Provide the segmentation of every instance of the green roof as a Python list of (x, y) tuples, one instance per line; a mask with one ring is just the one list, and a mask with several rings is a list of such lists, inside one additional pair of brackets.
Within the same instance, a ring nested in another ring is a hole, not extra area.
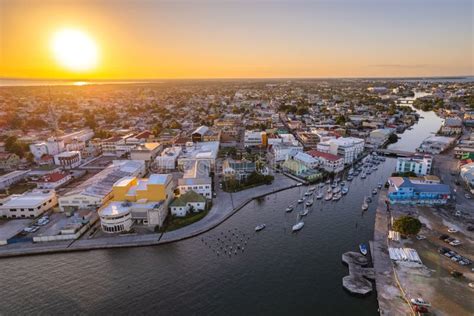
[(173, 207), (180, 207), (185, 206), (188, 204), (186, 203), (206, 202), (206, 198), (192, 190), (190, 190), (173, 201), (170, 206)]

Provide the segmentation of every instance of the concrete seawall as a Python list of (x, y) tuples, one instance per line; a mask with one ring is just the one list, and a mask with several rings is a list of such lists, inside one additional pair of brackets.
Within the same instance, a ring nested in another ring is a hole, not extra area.
[[(174, 231), (162, 233), (157, 233), (141, 235), (131, 235), (107, 237), (92, 239), (81, 239), (68, 242), (58, 242), (38, 243), (34, 244), (28, 243), (18, 243), (0, 247), (0, 258), (41, 254), (46, 254), (66, 252), (133, 247), (152, 246), (180, 241), (200, 235), (215, 228), (227, 220), (253, 200), (296, 187), (299, 183), (282, 176), (270, 186), (265, 185), (250, 189), (251, 192), (241, 191), (233, 194), (221, 192), (221, 199), (215, 199), (215, 203), (209, 214), (200, 221)], [(234, 202), (239, 204), (233, 208)]]

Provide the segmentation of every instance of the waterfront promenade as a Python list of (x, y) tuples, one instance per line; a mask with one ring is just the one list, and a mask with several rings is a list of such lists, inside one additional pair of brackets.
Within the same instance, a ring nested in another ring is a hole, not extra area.
[(59, 252), (82, 251), (86, 250), (146, 246), (156, 245), (174, 242), (199, 235), (214, 228), (232, 216), (253, 199), (261, 197), (291, 188), (296, 186), (298, 182), (285, 176), (280, 174), (276, 174), (274, 182), (270, 185), (264, 185), (231, 194), (226, 192), (220, 191), (217, 196), (213, 201), (213, 207), (203, 219), (188, 226), (173, 231), (162, 233), (140, 234), (86, 239), (81, 239), (73, 241), (38, 243), (34, 243), (28, 242), (11, 244), (0, 247), (0, 258), (25, 255), (42, 254)]
[(380, 315), (412, 315), (413, 312), (406, 301), (398, 283), (388, 251), (388, 236), (390, 216), (385, 202), (387, 193), (387, 189), (381, 189), (377, 203), (376, 216), (374, 230), (374, 239), (371, 243), (371, 250), (375, 275), (378, 302)]

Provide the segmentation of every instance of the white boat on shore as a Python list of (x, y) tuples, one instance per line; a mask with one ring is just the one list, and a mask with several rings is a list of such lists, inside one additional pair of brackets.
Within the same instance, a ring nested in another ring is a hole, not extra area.
[(255, 230), (257, 232), (263, 230), (266, 226), (265, 224), (261, 224), (257, 226), (256, 225)]
[(302, 229), (304, 225), (304, 222), (302, 221), (298, 222), (297, 224), (293, 225), (292, 230), (294, 232), (298, 231)]

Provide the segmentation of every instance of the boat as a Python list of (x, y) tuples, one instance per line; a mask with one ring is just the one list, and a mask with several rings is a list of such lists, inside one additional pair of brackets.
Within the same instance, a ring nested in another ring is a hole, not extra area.
[(372, 198), (369, 196), (367, 196), (366, 199), (367, 203), (371, 203), (372, 202)]
[(331, 187), (334, 188), (338, 187), (337, 186), (337, 182), (333, 182), (335, 183), (332, 183)]
[(302, 198), (301, 198), (296, 202), (299, 204), (303, 203), (304, 199)]
[(307, 190), (310, 192), (312, 192), (317, 188), (315, 187), (311, 187)]
[(297, 224), (293, 225), (292, 230), (294, 232), (298, 231), (302, 229), (304, 225), (304, 222), (302, 221), (298, 222)]
[(310, 191), (306, 191), (308, 192), (305, 192), (304, 196), (308, 196), (312, 194)]
[(289, 205), (286, 209), (286, 212), (291, 212), (293, 209), (294, 208), (293, 205)]
[(432, 305), (430, 303), (421, 298), (413, 298), (409, 301), (414, 305), (429, 307)]
[(381, 189), (383, 185), (382, 183), (378, 183), (378, 187), (377, 185), (378, 189)]
[(361, 208), (362, 208), (363, 211), (366, 211), (369, 207), (368, 203), (366, 198), (364, 198), (364, 200)]
[(325, 183), (327, 184), (327, 185), (331, 183), (332, 182), (328, 179), (328, 181), (327, 179)]
[(351, 175), (347, 177), (347, 181), (352, 181), (353, 179), (353, 177)]
[(316, 199), (320, 200), (321, 199), (325, 196), (322, 194), (324, 193), (320, 192), (316, 195)]
[(331, 191), (335, 194), (338, 193), (342, 190), (341, 189), (338, 185), (337, 187), (336, 187)]
[(309, 209), (305, 208), (300, 214), (300, 216), (304, 216), (308, 215), (309, 211)]
[(352, 175), (354, 173), (354, 169), (351, 167), (348, 173), (348, 175)]
[(266, 226), (265, 224), (261, 224), (257, 226), (256, 225), (255, 230), (257, 232), (263, 230)]
[(379, 192), (378, 191), (375, 187), (372, 191), (372, 194), (375, 195)]
[(341, 193), (344, 195), (348, 193), (349, 189), (348, 187), (344, 187), (343, 189), (342, 187)]
[(366, 177), (366, 173), (365, 172), (361, 174), (361, 179), (365, 179)]
[(333, 195), (332, 200), (335, 201), (339, 201), (337, 200), (341, 199), (342, 195), (341, 193), (337, 193)]
[(327, 193), (325, 196), (325, 200), (328, 201), (332, 199), (333, 198), (333, 194), (331, 193)]
[(360, 251), (364, 256), (367, 255), (368, 251), (367, 245), (362, 243), (363, 244), (359, 244), (359, 249)]
[(311, 206), (313, 204), (314, 200), (313, 199), (309, 199), (305, 204), (307, 206)]

